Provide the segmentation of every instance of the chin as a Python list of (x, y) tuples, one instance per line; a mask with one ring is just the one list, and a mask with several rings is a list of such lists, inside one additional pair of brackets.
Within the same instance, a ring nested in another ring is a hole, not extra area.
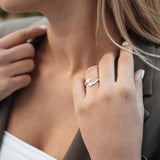
[(32, 12), (32, 8), (33, 7), (30, 7), (34, 5), (30, 4), (29, 3), (30, 0), (0, 0), (0, 8), (7, 12), (12, 13), (19, 13)]

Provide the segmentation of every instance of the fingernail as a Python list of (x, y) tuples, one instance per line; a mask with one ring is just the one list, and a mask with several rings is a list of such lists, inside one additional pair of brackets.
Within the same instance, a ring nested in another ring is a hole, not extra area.
[(133, 46), (129, 45), (130, 44), (126, 41), (125, 40), (122, 44), (122, 46), (126, 48), (131, 51), (132, 54), (132, 47)]
[(130, 44), (126, 41), (125, 40), (122, 44), (122, 46), (128, 46)]
[(47, 25), (41, 25), (40, 28), (43, 29), (47, 29)]
[(142, 70), (141, 73), (141, 78), (143, 79), (145, 74), (145, 70)]

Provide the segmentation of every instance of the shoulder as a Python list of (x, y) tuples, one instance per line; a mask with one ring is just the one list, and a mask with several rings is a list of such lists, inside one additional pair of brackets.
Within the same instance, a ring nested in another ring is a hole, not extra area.
[(43, 16), (35, 16), (31, 17), (19, 18), (15, 19), (7, 20), (1, 23), (0, 24), (0, 37), (2, 37), (15, 31), (18, 30), (33, 26), (38, 26), (42, 25), (47, 24), (47, 18)]

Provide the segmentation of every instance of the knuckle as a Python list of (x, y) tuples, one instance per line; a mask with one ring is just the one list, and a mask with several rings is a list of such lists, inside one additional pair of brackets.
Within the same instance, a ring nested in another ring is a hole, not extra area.
[(116, 91), (119, 95), (120, 96), (126, 98), (132, 97), (133, 93), (133, 91), (132, 87), (125, 85), (127, 86), (123, 85), (125, 86), (118, 87)]
[(122, 57), (119, 58), (124, 60), (122, 61), (125, 63), (130, 63), (132, 66), (133, 62), (133, 58), (130, 53), (126, 52), (125, 53), (126, 55)]
[(23, 40), (27, 39), (28, 35), (29, 34), (25, 31), (27, 30), (19, 30), (21, 31), (16, 31), (18, 32), (18, 36), (22, 39), (25, 39)]
[(92, 98), (88, 98), (86, 102), (86, 107), (87, 105), (86, 110), (92, 109), (90, 108), (94, 107), (97, 103), (96, 100)]
[(103, 56), (99, 62), (99, 65), (103, 65), (105, 63), (109, 61), (110, 62), (114, 62), (115, 58), (114, 56), (114, 52), (110, 52), (108, 53), (107, 53)]
[(91, 74), (95, 72), (96, 70), (97, 72), (97, 67), (99, 66), (95, 65), (90, 67), (89, 67), (86, 72), (86, 74)]
[(103, 90), (103, 91), (98, 92), (98, 96), (97, 97), (99, 101), (105, 101), (110, 102), (112, 100), (113, 96), (112, 91), (107, 90)]

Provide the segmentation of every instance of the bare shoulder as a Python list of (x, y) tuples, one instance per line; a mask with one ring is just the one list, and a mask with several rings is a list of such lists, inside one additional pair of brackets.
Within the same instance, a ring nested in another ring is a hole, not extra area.
[(23, 29), (29, 27), (34, 26), (38, 26), (42, 25), (47, 24), (47, 18), (43, 16), (35, 16), (31, 17), (19, 18), (3, 21), (5, 22), (0, 23), (0, 37), (4, 37), (4, 36), (13, 32), (17, 30)]

